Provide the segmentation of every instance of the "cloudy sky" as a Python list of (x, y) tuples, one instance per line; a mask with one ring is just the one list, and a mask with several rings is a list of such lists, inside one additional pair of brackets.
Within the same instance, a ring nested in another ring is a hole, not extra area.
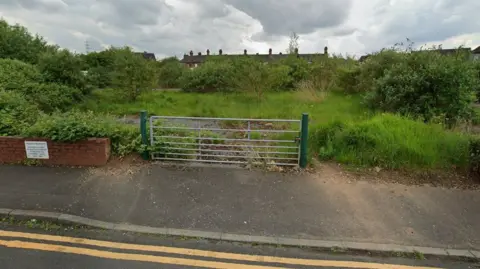
[(443, 44), (444, 48), (464, 45), (468, 47), (480, 46), (480, 0), (0, 0), (0, 16), (12, 23), (19, 23), (29, 28), (31, 32), (44, 36), (48, 41), (78, 52), (85, 52), (87, 40), (90, 50), (98, 50), (110, 45), (119, 46), (128, 45), (139, 51), (148, 51), (156, 53), (157, 57), (180, 56), (191, 50), (205, 53), (207, 48), (216, 53), (220, 48), (226, 53), (242, 53), (245, 48), (252, 53), (266, 53), (270, 47), (276, 53), (285, 51), (288, 45), (288, 35), (294, 31), (300, 35), (300, 52), (322, 52), (327, 45), (330, 52), (359, 56), (404, 41), (409, 37), (417, 45)]

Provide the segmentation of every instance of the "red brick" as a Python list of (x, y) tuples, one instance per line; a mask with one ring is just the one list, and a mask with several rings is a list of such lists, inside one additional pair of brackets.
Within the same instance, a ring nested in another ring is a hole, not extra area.
[(6, 137), (0, 137), (0, 163), (20, 163), (26, 159), (26, 155), (24, 141), (46, 141), (49, 149), (49, 155), (50, 159), (46, 160), (40, 160), (42, 164), (51, 165), (84, 166), (100, 166), (106, 164), (110, 156), (110, 140), (107, 138), (91, 138), (86, 140), (73, 143), (55, 142), (48, 139), (36, 138)]

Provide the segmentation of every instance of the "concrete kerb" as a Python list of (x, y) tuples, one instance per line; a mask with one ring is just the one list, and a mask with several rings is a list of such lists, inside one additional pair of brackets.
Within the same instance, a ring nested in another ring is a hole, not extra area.
[(217, 232), (209, 232), (203, 231), (153, 227), (125, 224), (118, 224), (100, 221), (73, 215), (59, 213), (28, 210), (16, 210), (0, 208), (0, 218), (6, 218), (10, 217), (21, 220), (29, 220), (33, 219), (53, 222), (71, 225), (80, 225), (95, 228), (106, 229), (115, 231), (139, 233), (167, 236), (178, 236), (214, 240), (240, 242), (244, 243), (276, 245), (295, 247), (302, 247), (325, 249), (329, 250), (334, 249), (340, 249), (344, 251), (357, 251), (375, 253), (405, 253), (412, 254), (419, 253), (430, 256), (452, 258), (480, 259), (480, 251), (459, 249), (448, 249), (425, 247), (409, 246), (390, 244), (360, 243), (354, 242), (332, 241), (291, 238), (263, 236), (246, 235)]

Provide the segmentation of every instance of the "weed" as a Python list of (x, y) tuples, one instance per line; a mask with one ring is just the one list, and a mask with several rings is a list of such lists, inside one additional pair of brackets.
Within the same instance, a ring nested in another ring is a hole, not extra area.
[(426, 259), (423, 253), (416, 251), (414, 251), (414, 255), (415, 259), (420, 260), (424, 260)]

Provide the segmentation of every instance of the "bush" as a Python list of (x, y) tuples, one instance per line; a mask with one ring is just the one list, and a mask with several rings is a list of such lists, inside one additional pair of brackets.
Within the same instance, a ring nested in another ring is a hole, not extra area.
[(233, 79), (234, 69), (230, 61), (221, 61), (209, 60), (195, 69), (185, 71), (180, 79), (183, 90), (187, 92), (212, 92), (216, 91), (223, 92), (229, 92), (234, 90), (234, 84)]
[(63, 85), (54, 83), (29, 83), (17, 90), (22, 92), (30, 102), (37, 104), (39, 108), (43, 111), (48, 113), (52, 112), (56, 110), (65, 111), (71, 108), (71, 106), (82, 99), (82, 94), (80, 90)]
[(24, 129), (32, 125), (36, 120), (39, 115), (39, 111), (36, 106), (28, 102), (22, 94), (17, 92), (9, 91), (5, 91), (0, 89), (0, 136), (11, 136), (18, 135), (22, 133)]
[(94, 87), (102, 89), (112, 86), (113, 74), (110, 70), (104, 67), (93, 67), (89, 69), (88, 70), (86, 76), (86, 80), (88, 84)]
[(365, 121), (357, 122), (335, 122), (325, 126), (321, 126), (313, 130), (311, 134), (311, 145), (313, 152), (323, 159), (331, 159), (343, 163), (364, 166), (378, 166), (386, 168), (438, 168), (467, 167), (469, 157), (469, 140), (468, 136), (444, 130), (441, 126), (424, 124), (424, 123), (388, 114), (382, 114)]
[(155, 68), (155, 62), (144, 59), (143, 57), (132, 52), (130, 48), (127, 47), (114, 50), (114, 63), (113, 84), (121, 97), (129, 101), (135, 101), (140, 94), (145, 91), (151, 90), (156, 86), (158, 79)]
[(62, 84), (72, 88), (78, 88), (83, 94), (87, 94), (91, 91), (91, 87), (87, 83), (86, 76), (83, 74), (82, 69), (84, 63), (80, 57), (66, 50), (52, 53), (46, 53), (41, 56), (39, 60), (38, 67), (42, 75), (44, 82)]
[(285, 89), (294, 89), (295, 87), (295, 83), (305, 80), (309, 78), (310, 72), (310, 68), (308, 63), (305, 59), (298, 58), (293, 54), (292, 54), (287, 57), (286, 58), (281, 60), (278, 64), (280, 65), (284, 65), (289, 67), (288, 78), (289, 76), (290, 84), (286, 85)]
[(40, 73), (38, 71), (35, 66), (22, 62), (18, 60), (6, 59), (0, 59), (0, 88), (7, 89), (15, 89), (19, 88), (23, 85), (29, 83), (35, 82), (39, 82), (41, 79)]
[(265, 86), (269, 89), (267, 90), (278, 91), (287, 90), (292, 89), (293, 80), (291, 76), (290, 77), (291, 69), (289, 66), (283, 65), (274, 65), (274, 64), (268, 66), (268, 85)]
[(476, 176), (480, 176), (480, 137), (476, 136), (474, 136), (470, 138), (469, 145), (469, 163), (470, 171), (476, 175)]
[(395, 49), (386, 49), (376, 53), (370, 55), (365, 62), (360, 65), (360, 70), (358, 78), (357, 92), (367, 92), (372, 90), (374, 86), (376, 80), (384, 76), (385, 71), (398, 64), (405, 62), (406, 53), (399, 52)]
[(413, 52), (403, 56), (404, 60), (386, 69), (383, 76), (375, 80), (373, 90), (366, 95), (365, 100), (372, 108), (420, 118), (426, 121), (438, 118), (450, 126), (462, 120), (469, 120), (473, 114), (471, 104), (474, 99), (474, 90), (479, 82), (475, 75), (472, 64), (463, 59), (452, 56), (444, 56), (435, 52), (421, 51), (423, 52)]
[(351, 94), (359, 92), (363, 90), (359, 87), (360, 83), (360, 78), (361, 70), (359, 67), (355, 66), (356, 67), (348, 68), (339, 68), (337, 71), (337, 75), (336, 82), (338, 87), (346, 93), (350, 93)]
[(28, 31), (25, 27), (18, 25), (10, 25), (4, 20), (0, 18), (0, 58), (11, 59), (16, 59), (27, 63), (34, 64), (38, 63), (38, 58), (41, 53), (48, 51), (55, 51), (57, 47), (47, 45), (47, 42), (41, 36), (34, 36), (28, 32)]
[(132, 126), (119, 123), (116, 119), (105, 115), (96, 115), (92, 112), (87, 112), (71, 111), (64, 114), (56, 113), (49, 116), (45, 115), (39, 118), (35, 124), (23, 131), (24, 136), (48, 138), (54, 141), (73, 142), (93, 137), (98, 138), (110, 138), (111, 141), (112, 153), (118, 156), (124, 156), (135, 151), (139, 148), (141, 143), (140, 136), (137, 126)]
[(159, 81), (159, 86), (163, 88), (181, 88), (180, 79), (182, 76), (183, 72), (188, 71), (178, 60), (177, 58), (168, 58), (163, 60), (163, 61), (159, 63), (158, 71)]

